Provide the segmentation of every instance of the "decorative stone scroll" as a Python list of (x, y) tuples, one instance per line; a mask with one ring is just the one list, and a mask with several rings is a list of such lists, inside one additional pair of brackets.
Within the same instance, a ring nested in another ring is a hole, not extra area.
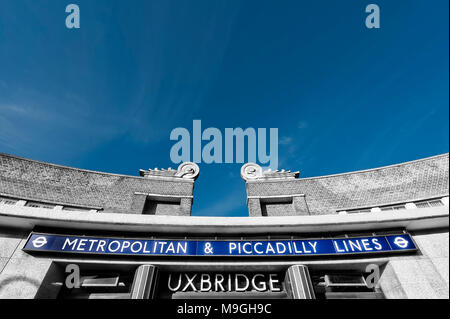
[(245, 181), (249, 180), (261, 178), (263, 177), (263, 173), (262, 169), (258, 164), (252, 163), (245, 163), (241, 168), (241, 176)]
[(294, 172), (282, 170), (281, 171), (277, 170), (276, 171), (268, 170), (264, 171), (258, 164), (254, 163), (247, 163), (242, 166), (241, 171), (241, 177), (246, 181), (252, 180), (271, 179), (293, 179), (299, 177), (299, 172)]
[(185, 162), (181, 164), (180, 164), (178, 168), (177, 172), (175, 176), (184, 178), (189, 179), (194, 179), (194, 180), (198, 177), (199, 173), (199, 169), (198, 165), (192, 162)]
[(159, 168), (144, 170), (140, 169), (140, 176), (145, 177), (154, 177), (152, 176), (166, 177), (179, 178), (196, 180), (199, 174), (200, 169), (199, 169), (198, 165), (192, 162), (184, 162), (180, 164), (177, 170), (171, 168), (165, 169), (157, 169)]

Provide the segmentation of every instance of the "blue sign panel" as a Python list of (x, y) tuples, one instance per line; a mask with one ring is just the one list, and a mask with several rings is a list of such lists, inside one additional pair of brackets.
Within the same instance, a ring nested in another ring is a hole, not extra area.
[(26, 251), (58, 252), (88, 254), (123, 255), (185, 256), (292, 256), (360, 254), (385, 253), (403, 251), (413, 251), (417, 249), (410, 235), (406, 234), (379, 236), (326, 239), (276, 240), (247, 240), (225, 241), (209, 241), (150, 239), (134, 239), (99, 237), (54, 235), (37, 233), (32, 233), (23, 249)]

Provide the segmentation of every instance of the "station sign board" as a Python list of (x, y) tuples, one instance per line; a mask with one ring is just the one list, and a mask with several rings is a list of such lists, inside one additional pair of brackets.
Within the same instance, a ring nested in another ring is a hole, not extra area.
[(37, 233), (32, 232), (29, 237), (24, 247), (24, 251), (103, 255), (163, 256), (225, 256), (240, 257), (269, 256), (273, 257), (280, 256), (344, 255), (359, 254), (393, 253), (407, 251), (416, 251), (417, 248), (411, 236), (407, 233), (360, 237), (344, 237), (336, 238), (273, 240), (180, 240), (158, 239), (141, 239), (107, 237), (62, 235)]

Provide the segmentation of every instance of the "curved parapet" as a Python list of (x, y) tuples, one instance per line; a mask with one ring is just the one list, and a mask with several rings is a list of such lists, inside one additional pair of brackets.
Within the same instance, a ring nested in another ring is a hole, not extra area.
[(177, 170), (169, 169), (140, 171), (140, 177), (106, 173), (61, 166), (22, 158), (0, 153), (0, 197), (13, 202), (19, 200), (26, 206), (54, 208), (75, 211), (93, 211), (114, 213), (170, 215), (190, 215), (193, 195), (193, 184), (199, 173), (199, 167), (193, 163), (182, 163)]
[[(254, 164), (246, 164), (241, 168), (248, 174), (243, 176), (247, 184), (247, 199), (251, 216), (272, 216), (332, 214), (350, 212), (366, 212), (411, 207), (414, 203), (429, 199), (448, 197), (449, 191), (449, 153), (410, 162), (378, 168), (341, 174), (309, 178), (296, 179), (289, 176), (283, 176), (280, 172), (276, 173), (258, 171)], [(248, 175), (249, 169), (255, 170), (258, 174)]]

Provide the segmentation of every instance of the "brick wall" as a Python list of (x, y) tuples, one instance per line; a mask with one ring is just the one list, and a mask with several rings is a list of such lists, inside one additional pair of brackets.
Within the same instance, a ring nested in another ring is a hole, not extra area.
[(70, 205), (94, 208), (102, 208), (106, 211), (113, 212), (129, 213), (133, 207), (134, 192), (179, 196), (193, 196), (193, 181), (182, 180), (178, 181), (119, 175), (88, 171), (49, 164), (16, 157), (0, 153), (0, 194), (17, 198)]
[[(275, 180), (251, 181), (247, 183), (247, 196), (282, 196), (298, 194), (305, 194), (306, 203), (311, 214), (329, 214), (341, 210), (355, 208), (379, 206), (449, 195), (449, 157), (448, 153), (442, 155), (406, 163), (370, 170), (312, 178), (284, 180), (280, 179)], [(251, 212), (254, 206), (249, 205), (250, 215), (257, 216)]]

